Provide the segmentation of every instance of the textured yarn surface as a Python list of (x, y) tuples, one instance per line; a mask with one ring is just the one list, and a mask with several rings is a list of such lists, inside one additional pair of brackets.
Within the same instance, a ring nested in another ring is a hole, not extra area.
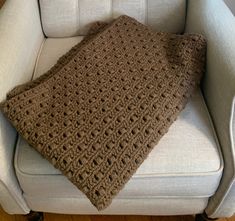
[(160, 139), (166, 132), (184, 106), (198, 84), (205, 68), (206, 41), (202, 36), (194, 34), (178, 35), (151, 31), (148, 27), (127, 16), (122, 16), (108, 24), (97, 24), (92, 28), (89, 36), (63, 56), (52, 69), (34, 81), (17, 87), (8, 94), (7, 100), (1, 103), (1, 109), (17, 130), (28, 142), (57, 168), (86, 195), (97, 209), (102, 210), (111, 203), (112, 199), (124, 186)]

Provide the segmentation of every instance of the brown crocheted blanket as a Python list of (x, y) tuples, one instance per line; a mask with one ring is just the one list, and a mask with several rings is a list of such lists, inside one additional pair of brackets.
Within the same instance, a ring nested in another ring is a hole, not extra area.
[(124, 186), (168, 129), (183, 108), (198, 83), (204, 71), (206, 44), (204, 37), (195, 34), (179, 35), (152, 31), (146, 26), (127, 16), (121, 16), (110, 24), (94, 26), (91, 30), (91, 34), (62, 57), (52, 69), (35, 81), (20, 86), (11, 91), (1, 106), (5, 115), (11, 122), (23, 138), (47, 159), (57, 168), (88, 197), (94, 206), (99, 210), (103, 209), (109, 205), (112, 199)]

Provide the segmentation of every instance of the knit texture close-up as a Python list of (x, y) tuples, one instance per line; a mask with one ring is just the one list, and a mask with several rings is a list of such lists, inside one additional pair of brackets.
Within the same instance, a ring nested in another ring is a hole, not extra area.
[(1, 103), (1, 110), (24, 139), (44, 157), (58, 169), (80, 190), (87, 196), (95, 207), (99, 210), (105, 209), (128, 181), (148, 155), (167, 131), (199, 84), (205, 70), (206, 48), (206, 42), (203, 36), (196, 34), (188, 34), (180, 35), (153, 31), (148, 27), (127, 16), (122, 16), (109, 23), (96, 23), (91, 27), (89, 35), (85, 37), (83, 41), (75, 46), (63, 56), (58, 61), (49, 71), (34, 81), (19, 86), (9, 92), (5, 101)]

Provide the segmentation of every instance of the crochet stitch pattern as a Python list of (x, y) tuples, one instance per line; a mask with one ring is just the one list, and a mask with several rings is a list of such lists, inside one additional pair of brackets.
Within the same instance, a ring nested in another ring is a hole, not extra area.
[(121, 16), (111, 23), (94, 26), (89, 35), (58, 60), (57, 64), (42, 76), (33, 81), (17, 87), (8, 93), (6, 101), (1, 103), (2, 111), (23, 138), (66, 176), (80, 190), (87, 196), (95, 207), (99, 210), (106, 208), (134, 173), (172, 124), (198, 85), (205, 70), (206, 40), (200, 35), (194, 34), (180, 35), (153, 31), (146, 26), (127, 16)]

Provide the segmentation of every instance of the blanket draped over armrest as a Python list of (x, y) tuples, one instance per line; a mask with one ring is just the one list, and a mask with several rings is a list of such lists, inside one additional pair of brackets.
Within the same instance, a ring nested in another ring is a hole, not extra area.
[(1, 109), (23, 138), (58, 169), (89, 198), (93, 205), (99, 210), (106, 208), (111, 202), (113, 198), (124, 186), (168, 129), (182, 109), (198, 84), (205, 68), (206, 40), (201, 36), (196, 34), (178, 35), (153, 31), (144, 25), (127, 16), (121, 16), (111, 23), (94, 26), (89, 35), (58, 60), (57, 64), (46, 73), (37, 79), (33, 81), (15, 88), (7, 96), (7, 100), (1, 103)]

